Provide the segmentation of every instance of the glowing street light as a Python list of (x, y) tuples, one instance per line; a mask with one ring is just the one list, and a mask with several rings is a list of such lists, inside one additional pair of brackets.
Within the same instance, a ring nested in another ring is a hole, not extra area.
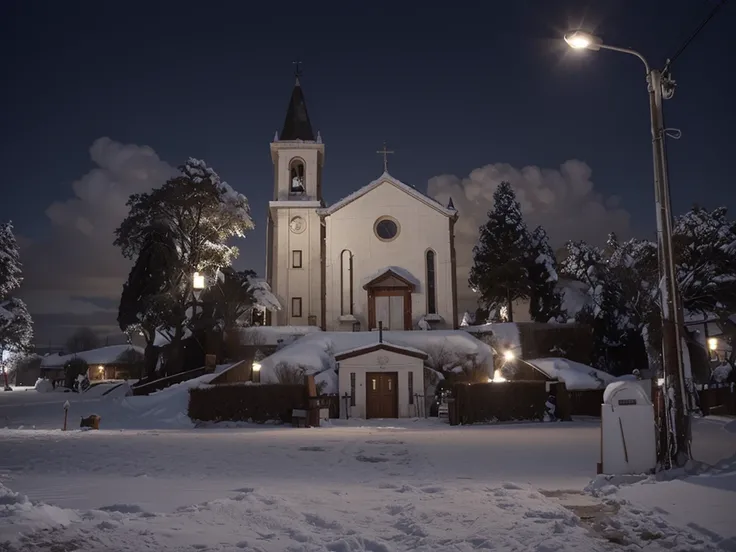
[(569, 33), (564, 36), (564, 39), (571, 48), (576, 49), (585, 49), (596, 50), (600, 49), (602, 42), (598, 37), (582, 31), (574, 31), (576, 32)]
[(495, 370), (493, 379), (492, 380), (493, 383), (499, 383), (506, 382), (507, 380), (502, 374), (501, 370)]
[[(599, 38), (587, 32), (577, 30), (565, 35), (564, 40), (574, 50), (611, 50), (635, 56), (644, 63), (650, 110), (650, 130), (652, 138), (654, 179), (660, 285), (660, 302), (662, 326), (662, 362), (666, 376), (666, 385), (674, 395), (674, 416), (666, 416), (665, 423), (676, 438), (676, 452), (674, 463), (680, 466), (684, 465), (690, 457), (690, 420), (685, 379), (682, 331), (684, 321), (679, 294), (672, 233), (673, 222), (664, 139), (666, 134), (663, 121), (662, 101), (673, 97), (675, 82), (670, 78), (667, 66), (664, 71), (652, 69), (645, 57), (635, 50), (607, 45)], [(668, 443), (662, 443), (661, 451), (668, 451)], [(663, 458), (664, 463), (669, 459)]]
[(709, 350), (714, 351), (716, 351), (718, 346), (718, 339), (716, 338), (709, 338), (708, 341), (708, 346)]
[(193, 289), (196, 291), (202, 291), (206, 287), (205, 276), (198, 272), (194, 272), (193, 277)]
[(504, 350), (503, 357), (506, 362), (510, 362), (514, 360), (515, 358), (515, 353), (511, 350), (510, 349), (505, 351)]

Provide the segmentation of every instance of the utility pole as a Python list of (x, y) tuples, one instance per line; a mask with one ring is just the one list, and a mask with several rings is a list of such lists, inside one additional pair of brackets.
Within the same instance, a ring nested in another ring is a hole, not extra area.
[(662, 102), (664, 97), (664, 86), (668, 87), (668, 98), (673, 93), (672, 83), (664, 80), (660, 70), (650, 69), (647, 76), (650, 104), (651, 129), (653, 152), (658, 254), (660, 280), (659, 284), (662, 324), (662, 353), (663, 357), (665, 418), (668, 429), (666, 442), (660, 444), (660, 461), (666, 467), (683, 466), (691, 456), (690, 450), (691, 430), (684, 369), (682, 330), (684, 321), (677, 282), (677, 273), (672, 236), (673, 223), (665, 146)]
[[(677, 274), (672, 236), (673, 223), (666, 156), (662, 101), (672, 97), (674, 90), (674, 81), (657, 69), (652, 69), (645, 57), (635, 50), (604, 44), (600, 38), (582, 31), (576, 31), (565, 36), (565, 40), (571, 48), (596, 51), (603, 49), (634, 55), (644, 64), (650, 104), (650, 126), (652, 139), (657, 233), (660, 302), (662, 329), (662, 360), (664, 375), (663, 397), (664, 403), (664, 419), (658, 422), (668, 430), (659, 432), (662, 437), (659, 444), (659, 462), (662, 467), (667, 468), (684, 466), (691, 456), (690, 442), (691, 438), (690, 420), (684, 361), (682, 331), (684, 327), (684, 319), (677, 281)], [(693, 382), (687, 381), (689, 387)]]

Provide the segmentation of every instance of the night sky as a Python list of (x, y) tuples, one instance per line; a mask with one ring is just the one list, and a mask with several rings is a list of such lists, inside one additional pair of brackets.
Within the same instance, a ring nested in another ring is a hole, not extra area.
[[(205, 160), (250, 201), (257, 228), (242, 243), (238, 267), (264, 272), (264, 220), (273, 180), (268, 144), (281, 127), (294, 80), (292, 60), (303, 60), (302, 82), (312, 123), (326, 144), (325, 199), (330, 204), (380, 175), (383, 161), (375, 152), (385, 141), (395, 153), (388, 163), (392, 175), (442, 200), (451, 195), (461, 215), (458, 241), (460, 264), (468, 264), (475, 231), (491, 206), (490, 195), (499, 181), (507, 178), (515, 186), (530, 225), (544, 224), (557, 246), (572, 238), (601, 242), (611, 229), (624, 236), (652, 236), (654, 221), (648, 106), (643, 66), (633, 57), (611, 52), (573, 52), (559, 39), (566, 29), (580, 27), (595, 31), (606, 43), (638, 49), (657, 67), (673, 54), (718, 0), (629, 0), (591, 1), (521, 0), (478, 3), (360, 2), (115, 2), (3, 0), (0, 10), (0, 55), (3, 65), (0, 160), (4, 170), (0, 220), (13, 219), (27, 276), (21, 293), (34, 315), (39, 345), (60, 345), (75, 326), (90, 325), (103, 332), (115, 332), (116, 302), (129, 265), (111, 244), (128, 194), (158, 187), (189, 155)], [(667, 125), (683, 130), (682, 139), (668, 142), (674, 209), (679, 213), (695, 202), (710, 207), (736, 204), (736, 189), (731, 173), (736, 127), (732, 95), (735, 83), (727, 61), (736, 58), (734, 5), (726, 5), (675, 62), (676, 97), (665, 104)]]

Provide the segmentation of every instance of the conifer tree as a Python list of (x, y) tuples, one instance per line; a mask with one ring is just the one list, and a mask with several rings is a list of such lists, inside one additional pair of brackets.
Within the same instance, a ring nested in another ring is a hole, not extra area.
[(481, 226), (478, 244), (473, 248), (474, 264), (470, 272), (469, 285), (479, 293), (479, 303), (494, 313), (497, 320), (501, 311), (505, 307), (508, 321), (513, 322), (513, 302), (520, 299), (528, 299), (530, 294), (530, 285), (528, 268), (531, 251), (531, 240), (523, 219), (520, 206), (509, 182), (502, 182), (494, 193), (494, 207), (488, 214), (488, 220), (485, 225)]
[(2, 360), (3, 352), (9, 352), (17, 354), (25, 353), (30, 348), (33, 335), (32, 319), (24, 302), (20, 299), (11, 295), (22, 283), (22, 266), (19, 259), (19, 253), (17, 244), (13, 231), (12, 222), (0, 224), (0, 362), (4, 379), (3, 383), (6, 390), (10, 390), (8, 383), (6, 368)]
[(555, 255), (550, 245), (547, 234), (543, 227), (539, 226), (531, 234), (531, 254), (528, 260), (528, 271), (530, 282), (530, 303), (529, 310), (532, 321), (544, 323), (553, 322), (563, 323), (567, 321), (567, 317), (562, 305), (562, 295), (557, 286), (558, 278)]

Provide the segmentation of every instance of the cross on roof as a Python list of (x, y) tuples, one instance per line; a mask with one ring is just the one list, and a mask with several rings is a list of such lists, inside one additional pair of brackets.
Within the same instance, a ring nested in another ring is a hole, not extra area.
[(377, 150), (376, 152), (377, 154), (381, 154), (383, 155), (384, 167), (384, 172), (388, 172), (388, 154), (394, 154), (395, 152), (391, 150), (387, 150), (385, 141), (382, 150)]
[(301, 66), (302, 62), (300, 60), (296, 60), (291, 63), (295, 66), (295, 77), (299, 78), (302, 74), (302, 71)]

